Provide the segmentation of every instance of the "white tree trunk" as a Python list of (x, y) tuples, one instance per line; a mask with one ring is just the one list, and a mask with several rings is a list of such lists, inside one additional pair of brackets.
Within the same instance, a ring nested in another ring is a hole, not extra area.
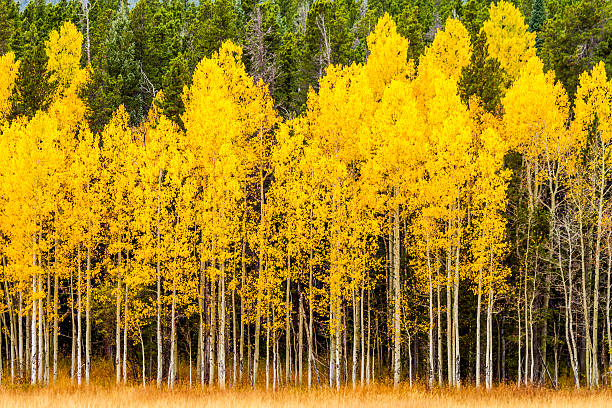
[(226, 374), (226, 368), (225, 343), (226, 315), (225, 292), (225, 262), (221, 262), (221, 272), (219, 294), (219, 317), (218, 340), (218, 378), (219, 386), (222, 390), (225, 388)]
[(401, 297), (400, 274), (400, 220), (399, 207), (396, 207), (394, 214), (393, 241), (393, 301), (394, 305), (393, 324), (393, 377), (394, 385), (396, 388), (399, 384), (401, 376)]
[(81, 386), (82, 372), (82, 311), (81, 313), (82, 305), (82, 294), (81, 283), (82, 279), (81, 256), (81, 246), (79, 243), (78, 250), (78, 264), (77, 287), (77, 384)]
[[(37, 380), (37, 335), (36, 331), (37, 325), (37, 307), (36, 300), (33, 300), (32, 304), (31, 333), (31, 384), (36, 384)], [(32, 277), (32, 289), (33, 299), (37, 291), (36, 281), (36, 277), (34, 274)]]

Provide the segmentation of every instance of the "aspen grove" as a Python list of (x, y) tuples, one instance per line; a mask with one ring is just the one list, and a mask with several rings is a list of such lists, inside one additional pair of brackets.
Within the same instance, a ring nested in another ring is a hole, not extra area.
[(169, 91), (156, 89), (149, 111), (138, 122), (122, 104), (99, 131), (90, 120), (92, 111), (82, 94), (97, 73), (89, 62), (90, 38), (69, 21), (50, 33), (43, 46), (47, 61), (44, 73), (53, 89), (48, 105), (30, 115), (12, 112), (22, 63), (11, 50), (0, 55), (0, 382), (46, 385), (68, 375), (76, 385), (96, 383), (95, 366), (113, 366), (113, 382), (173, 389), (178, 383), (201, 387), (359, 387), (382, 382), (458, 387), (467, 384), (489, 388), (496, 384), (592, 387), (612, 386), (611, 280), (612, 276), (612, 85), (602, 61), (579, 75), (576, 91), (569, 94), (537, 55), (536, 36), (512, 3), (492, 3), (481, 29), (474, 31), (450, 16), (417, 59), (390, 14), (383, 14), (367, 34), (364, 63), (335, 64), (326, 35), (320, 51), (324, 65), (317, 83), (309, 88), (303, 110), (288, 115), (277, 108), (266, 75), (265, 50), (261, 50), (261, 70), (246, 69), (242, 47), (230, 40), (196, 64), (191, 80), (180, 91), (181, 112), (168, 114)]

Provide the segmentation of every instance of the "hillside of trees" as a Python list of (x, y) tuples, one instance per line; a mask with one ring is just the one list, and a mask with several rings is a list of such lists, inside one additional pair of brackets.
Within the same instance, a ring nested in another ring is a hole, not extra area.
[(199, 2), (141, 0), (130, 10), (125, 2), (31, 2), (22, 12), (13, 0), (0, 1), (0, 382), (46, 385), (67, 374), (77, 384), (95, 382), (94, 366), (112, 367), (116, 382), (173, 387), (177, 384), (274, 388), (287, 386), (336, 388), (384, 382), (459, 387), (464, 383), (490, 388), (495, 384), (588, 387), (612, 386), (612, 3), (604, 0), (509, 2), (408, 0), (387, 2), (342, 0), (242, 2), (223, 0)]

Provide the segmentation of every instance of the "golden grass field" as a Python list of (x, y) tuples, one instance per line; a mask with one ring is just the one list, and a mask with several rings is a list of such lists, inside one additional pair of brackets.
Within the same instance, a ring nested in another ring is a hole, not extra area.
[(488, 392), (467, 387), (459, 391), (444, 389), (428, 390), (422, 387), (403, 386), (398, 389), (381, 385), (373, 386), (364, 389), (348, 387), (337, 392), (326, 389), (300, 390), (292, 388), (266, 392), (262, 390), (252, 391), (247, 389), (231, 390), (188, 389), (180, 387), (173, 391), (160, 391), (152, 387), (143, 388), (138, 386), (99, 386), (79, 387), (68, 385), (58, 385), (47, 388), (18, 388), (10, 387), (0, 389), (0, 408), (9, 407), (31, 408), (44, 407), (70, 408), (77, 407), (97, 408), (196, 407), (280, 407), (299, 408), (351, 407), (396, 408), (400, 407), (437, 408), (447, 407), (526, 408), (552, 407), (559, 408), (583, 408), (612, 407), (612, 391), (560, 390), (515, 388), (510, 386), (497, 387)]

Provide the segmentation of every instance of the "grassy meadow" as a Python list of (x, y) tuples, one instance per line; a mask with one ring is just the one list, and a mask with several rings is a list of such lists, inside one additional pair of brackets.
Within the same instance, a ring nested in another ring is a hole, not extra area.
[(294, 408), (355, 407), (393, 408), (402, 407), (429, 408), (456, 407), (516, 408), (529, 407), (582, 408), (609, 407), (612, 403), (612, 390), (573, 390), (567, 389), (558, 391), (542, 388), (519, 388), (512, 386), (498, 386), (490, 391), (467, 386), (460, 390), (446, 389), (429, 390), (422, 386), (411, 387), (404, 385), (396, 389), (386, 385), (376, 385), (364, 388), (345, 387), (338, 392), (324, 388), (311, 390), (291, 388), (272, 390), (229, 389), (225, 390), (192, 388), (177, 386), (174, 391), (158, 390), (154, 387), (101, 385), (77, 386), (61, 382), (48, 388), (7, 386), (0, 389), (0, 408), (8, 407), (31, 408), (54, 407), (67, 408), (86, 407), (90, 408), (201, 407), (287, 407)]

